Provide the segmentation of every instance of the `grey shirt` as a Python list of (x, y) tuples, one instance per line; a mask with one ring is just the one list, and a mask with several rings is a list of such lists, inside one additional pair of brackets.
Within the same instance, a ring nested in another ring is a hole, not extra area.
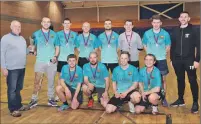
[(9, 34), (4, 35), (1, 40), (1, 68), (5, 68), (9, 70), (20, 69), (21, 69), (25, 68), (26, 62), (26, 60), (27, 48), (25, 39), (21, 36), (18, 36), (12, 33), (7, 33)]
[[(120, 35), (118, 41), (119, 46), (120, 50), (127, 51), (130, 53), (131, 57), (131, 59), (130, 57), (131, 61), (139, 61), (139, 50), (137, 49), (143, 49), (143, 46), (141, 38), (136, 32), (133, 32), (132, 37), (131, 36), (127, 36), (127, 39), (126, 36), (125, 32), (121, 34)], [(129, 45), (130, 43), (130, 47)]]

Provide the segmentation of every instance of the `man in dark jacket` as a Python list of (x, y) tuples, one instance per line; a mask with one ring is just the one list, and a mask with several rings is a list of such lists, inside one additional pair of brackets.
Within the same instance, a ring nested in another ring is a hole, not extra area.
[[(190, 19), (189, 14), (188, 12), (181, 12), (180, 15), (179, 19), (180, 23), (180, 27), (175, 28), (173, 32), (172, 38), (171, 53), (170, 58), (172, 62), (171, 62), (174, 68), (177, 77), (178, 87), (178, 98), (175, 102), (170, 105), (174, 107), (177, 106), (184, 106), (185, 104), (183, 97), (185, 88), (185, 72), (186, 70), (189, 79), (190, 85), (191, 90), (193, 98), (193, 104), (191, 110), (192, 113), (197, 113), (199, 108), (198, 103), (198, 85), (196, 79), (197, 79), (196, 74), (196, 70), (199, 66), (200, 56), (200, 38), (196, 31), (193, 28), (192, 24), (189, 23)], [(196, 55), (195, 52), (195, 47), (196, 49)]]

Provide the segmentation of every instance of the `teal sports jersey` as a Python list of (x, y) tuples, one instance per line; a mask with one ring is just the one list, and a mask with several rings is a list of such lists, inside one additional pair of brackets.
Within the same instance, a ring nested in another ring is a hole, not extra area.
[(143, 83), (144, 87), (144, 91), (148, 91), (152, 89), (153, 88), (157, 87), (161, 87), (162, 85), (161, 73), (160, 72), (158, 68), (154, 66), (154, 68), (152, 72), (151, 73), (147, 73), (147, 68), (145, 67), (141, 68), (139, 74), (140, 72), (140, 81), (138, 82)]
[(112, 74), (112, 78), (113, 82), (116, 82), (117, 86), (117, 91), (118, 93), (122, 93), (126, 91), (132, 86), (134, 82), (138, 82), (139, 81), (139, 77), (138, 70), (137, 68), (129, 64), (129, 67), (125, 70), (122, 69), (121, 66), (117, 66), (114, 70)]
[(74, 71), (70, 71), (69, 73), (69, 67), (70, 69), (69, 65), (65, 65), (62, 67), (60, 79), (64, 79), (65, 83), (74, 89), (76, 89), (78, 84), (80, 83), (81, 85), (83, 81), (83, 75), (82, 68), (76, 65), (76, 72)]
[(99, 45), (97, 44), (99, 43), (96, 36), (90, 33), (88, 37), (84, 37), (84, 36), (83, 34), (79, 34), (77, 38), (75, 43), (75, 47), (79, 49), (80, 53), (79, 52), (79, 57), (83, 57), (88, 58), (91, 51), (92, 52), (96, 47), (97, 49)]
[(110, 76), (109, 75), (109, 74), (107, 69), (105, 65), (99, 62), (98, 61), (98, 65), (97, 68), (92, 68), (90, 63), (86, 63), (83, 67), (83, 75), (88, 77), (89, 82), (91, 83), (96, 87), (105, 88), (105, 81), (106, 83), (105, 78)]
[(69, 32), (68, 34), (64, 33), (64, 30), (60, 30), (62, 31), (57, 32), (57, 34), (60, 44), (60, 53), (58, 59), (58, 61), (67, 61), (67, 56), (70, 54), (74, 54), (75, 41), (77, 36), (77, 33), (73, 31), (69, 31)]
[(153, 29), (151, 29), (145, 32), (144, 36), (143, 37), (143, 41), (142, 39), (143, 44), (147, 46), (147, 55), (148, 53), (153, 54), (155, 55), (157, 60), (165, 60), (166, 58), (166, 46), (170, 46), (171, 44), (170, 36), (168, 32), (161, 28), (159, 33), (157, 33), (157, 34), (153, 32)]
[(34, 44), (37, 48), (37, 51), (36, 62), (43, 62), (47, 63), (51, 61), (49, 60), (52, 59), (55, 55), (55, 50), (56, 46), (60, 46), (60, 44), (58, 40), (58, 38), (55, 32), (51, 30), (50, 29), (48, 33), (41, 32), (43, 31), (41, 29), (33, 33), (32, 37), (34, 42)]
[[(112, 35), (108, 36), (106, 36), (105, 32), (101, 33), (98, 37), (100, 44), (99, 44), (101, 48), (101, 62), (104, 63), (118, 63), (118, 58), (117, 49), (119, 48), (118, 43), (118, 39), (119, 35), (116, 32), (112, 31)], [(111, 43), (108, 43), (109, 42)]]

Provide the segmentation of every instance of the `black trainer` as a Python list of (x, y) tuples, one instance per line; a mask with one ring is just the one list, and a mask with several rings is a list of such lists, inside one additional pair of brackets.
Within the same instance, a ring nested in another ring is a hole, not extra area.
[(177, 99), (176, 101), (171, 104), (169, 105), (173, 107), (185, 106), (185, 104), (184, 100)]
[(198, 102), (193, 102), (192, 108), (191, 109), (191, 113), (198, 113), (198, 111), (199, 107)]

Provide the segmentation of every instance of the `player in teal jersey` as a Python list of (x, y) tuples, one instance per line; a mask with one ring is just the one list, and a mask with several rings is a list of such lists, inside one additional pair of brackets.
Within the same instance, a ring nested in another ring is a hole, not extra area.
[(98, 97), (99, 101), (102, 105), (103, 107), (107, 107), (106, 106), (109, 100), (108, 94), (109, 84), (109, 74), (107, 69), (105, 65), (100, 62), (98, 62), (98, 56), (96, 52), (91, 52), (89, 56), (89, 58), (90, 62), (85, 64), (83, 68), (84, 82), (83, 86), (83, 91), (89, 98), (88, 107), (92, 107), (93, 105), (93, 101), (92, 94), (94, 93), (98, 93)]
[(42, 81), (44, 73), (46, 73), (48, 80), (48, 97), (49, 97), (48, 101), (48, 105), (55, 106), (57, 106), (54, 99), (54, 81), (56, 73), (57, 65), (57, 60), (59, 53), (59, 48), (60, 44), (59, 43), (58, 38), (55, 32), (49, 29), (51, 22), (50, 23), (50, 18), (46, 17), (45, 16), (42, 20), (41, 24), (43, 28), (33, 33), (34, 47), (33, 45), (34, 50), (36, 47), (37, 51), (36, 54), (37, 52), (35, 67), (35, 72), (34, 89), (31, 101), (28, 106), (31, 108), (37, 105), (38, 95), (39, 91), (41, 88)]
[[(124, 102), (131, 102), (134, 104), (138, 104), (136, 103), (140, 102), (141, 96), (139, 92), (136, 89), (138, 86), (139, 77), (138, 70), (137, 68), (129, 64), (128, 65), (129, 57), (130, 57), (129, 52), (123, 50), (120, 56), (120, 65), (118, 66), (114, 69), (112, 78), (113, 82), (113, 87), (114, 95), (109, 101), (106, 107), (106, 111), (107, 113), (111, 113), (115, 111), (118, 108), (122, 106)], [(133, 112), (135, 111), (133, 107)]]
[(69, 107), (67, 100), (71, 100), (71, 108), (73, 109), (77, 109), (82, 102), (83, 97), (82, 96), (81, 86), (83, 81), (83, 73), (81, 67), (77, 66), (76, 64), (77, 58), (74, 54), (70, 54), (67, 59), (68, 63), (68, 65), (64, 65), (62, 68), (60, 80), (60, 85), (57, 86), (56, 89), (57, 94), (60, 99), (63, 103), (64, 104), (59, 107), (58, 111), (62, 111), (68, 109)]
[(151, 104), (152, 108), (152, 112), (153, 114), (157, 114), (158, 112), (158, 107), (159, 100), (160, 100), (164, 99), (164, 95), (161, 91), (162, 86), (162, 82), (161, 77), (160, 70), (156, 67), (154, 65), (156, 61), (156, 59), (154, 55), (152, 54), (147, 54), (144, 59), (145, 63), (145, 67), (141, 68), (140, 71), (140, 77), (139, 86), (140, 92), (142, 96), (140, 103), (136, 104), (135, 107), (135, 112), (139, 114), (139, 113), (144, 112), (144, 110), (150, 106)]
[(99, 47), (101, 51), (101, 62), (105, 64), (109, 72), (109, 68), (113, 73), (113, 69), (117, 66), (118, 66), (118, 53), (120, 52), (118, 44), (118, 39), (119, 35), (115, 32), (112, 29), (112, 21), (108, 19), (104, 22), (105, 31), (98, 36), (99, 42), (100, 42)]
[(98, 43), (97, 37), (93, 34), (89, 32), (90, 30), (90, 24), (88, 22), (84, 22), (82, 26), (83, 33), (78, 35), (77, 39), (76, 40), (76, 44), (75, 42), (76, 46), (74, 46), (78, 49), (79, 53), (78, 65), (81, 67), (83, 67), (83, 65), (89, 62), (89, 56), (90, 52), (95, 51), (93, 50), (97, 51), (98, 45), (99, 41)]

